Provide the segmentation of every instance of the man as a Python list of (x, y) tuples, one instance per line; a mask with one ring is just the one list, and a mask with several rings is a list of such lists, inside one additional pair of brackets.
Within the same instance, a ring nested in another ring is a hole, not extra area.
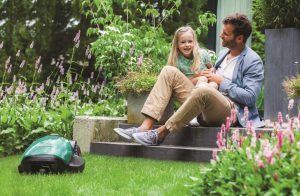
[[(207, 78), (209, 82), (214, 82), (218, 84), (219, 91), (206, 85), (195, 88), (192, 84), (177, 68), (169, 66), (164, 67), (160, 74), (158, 79), (143, 107), (142, 112), (145, 116), (145, 119), (140, 127), (124, 129), (118, 128), (114, 129), (118, 134), (128, 139), (133, 139), (137, 142), (143, 145), (159, 145), (169, 133), (177, 130), (189, 122), (193, 117), (197, 116), (201, 125), (208, 126), (218, 126), (226, 122), (226, 118), (230, 115), (231, 109), (236, 108), (238, 123), (245, 128), (247, 119), (244, 119), (244, 107), (247, 106), (249, 110), (248, 120), (252, 121), (255, 127), (262, 127), (264, 123), (260, 120), (255, 103), (260, 91), (260, 86), (264, 76), (263, 65), (259, 56), (250, 48), (246, 46), (246, 42), (252, 31), (251, 23), (245, 15), (239, 14), (226, 17), (223, 21), (223, 29), (220, 35), (223, 47), (228, 47), (219, 53), (215, 66), (216, 71), (206, 70), (201, 74)], [(181, 106), (168, 120), (164, 125), (155, 130), (151, 130), (154, 122), (160, 118), (166, 106), (173, 94), (184, 103)]]

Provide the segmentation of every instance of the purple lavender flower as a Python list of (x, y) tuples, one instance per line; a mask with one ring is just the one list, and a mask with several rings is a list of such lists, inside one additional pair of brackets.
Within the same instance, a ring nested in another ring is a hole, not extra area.
[(16, 57), (19, 57), (20, 55), (20, 50), (18, 50), (16, 54)]
[(80, 36), (81, 30), (79, 30), (73, 40), (76, 44), (80, 39)]
[(34, 46), (34, 41), (32, 41), (30, 45), (31, 50)]
[(24, 67), (26, 61), (24, 60), (23, 59), (19, 67), (22, 68)]
[(143, 55), (140, 55), (138, 58), (137, 65), (140, 66), (142, 65), (143, 61)]

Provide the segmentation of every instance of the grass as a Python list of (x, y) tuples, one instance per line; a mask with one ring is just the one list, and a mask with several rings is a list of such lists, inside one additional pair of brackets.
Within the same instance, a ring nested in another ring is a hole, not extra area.
[(194, 176), (199, 173), (201, 165), (197, 163), (151, 160), (136, 158), (128, 158), (104, 156), (85, 154), (84, 158), (86, 162), (85, 170), (81, 173), (77, 174), (45, 175), (20, 175), (17, 170), (17, 167), (20, 162), (20, 156), (12, 156), (0, 158), (0, 195), (60, 195), (120, 195), (124, 196), (131, 195), (184, 195), (189, 194), (188, 188), (183, 185), (190, 183), (189, 176)]

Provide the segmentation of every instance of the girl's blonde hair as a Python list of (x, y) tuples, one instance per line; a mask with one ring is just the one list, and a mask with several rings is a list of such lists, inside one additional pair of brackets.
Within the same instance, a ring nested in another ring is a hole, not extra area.
[(199, 48), (199, 44), (198, 44), (195, 32), (190, 26), (184, 26), (179, 28), (178, 28), (175, 33), (172, 43), (172, 45), (171, 50), (169, 55), (167, 64), (172, 66), (176, 66), (177, 57), (179, 52), (178, 47), (178, 42), (179, 38), (182, 33), (190, 31), (193, 35), (193, 40), (194, 44), (193, 51), (193, 62), (191, 66), (191, 71), (195, 72), (196, 71), (198, 70), (200, 62)]

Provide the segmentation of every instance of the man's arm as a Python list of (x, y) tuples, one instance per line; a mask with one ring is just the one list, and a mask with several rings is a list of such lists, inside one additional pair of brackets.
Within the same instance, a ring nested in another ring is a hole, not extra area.
[(260, 87), (262, 79), (263, 81), (264, 76), (263, 65), (260, 59), (255, 59), (248, 64), (244, 64), (244, 69), (242, 66), (239, 71), (243, 72), (238, 74), (241, 78), (242, 82), (242, 86), (239, 86), (231, 81), (227, 79), (224, 79), (220, 84), (219, 91), (228, 94), (231, 99), (243, 105), (251, 106), (255, 106), (256, 100), (260, 92)]
[(230, 98), (240, 104), (250, 106), (250, 107), (255, 105), (256, 100), (260, 92), (260, 86), (264, 76), (263, 67), (262, 63), (260, 59), (256, 59), (249, 63), (246, 67), (246, 64), (244, 71), (242, 68), (238, 71), (242, 71), (244, 73), (238, 73), (242, 78), (242, 86), (239, 86), (231, 81), (223, 77), (212, 72), (207, 71), (202, 74), (207, 77), (209, 81), (213, 81), (219, 85), (219, 91), (228, 94)]

